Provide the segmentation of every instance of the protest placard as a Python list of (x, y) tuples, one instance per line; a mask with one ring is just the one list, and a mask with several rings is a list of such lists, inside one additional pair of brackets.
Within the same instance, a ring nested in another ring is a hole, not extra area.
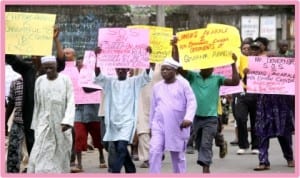
[(149, 29), (150, 35), (150, 46), (152, 50), (152, 52), (150, 55), (150, 62), (157, 63), (161, 63), (165, 58), (170, 57), (171, 57), (172, 46), (170, 44), (170, 40), (172, 39), (173, 33), (173, 29), (171, 28), (155, 26), (143, 25), (134, 25), (132, 26), (128, 26), (128, 28), (147, 29)]
[(83, 66), (80, 71), (79, 78), (78, 82), (81, 87), (84, 87), (98, 89), (102, 89), (102, 87), (98, 85), (94, 84), (95, 72), (96, 56), (94, 52), (95, 51), (85, 51), (83, 62)]
[(90, 93), (85, 93), (81, 86), (80, 86), (78, 81), (79, 77), (79, 72), (76, 66), (75, 65), (75, 61), (70, 61), (66, 62), (65, 68), (61, 73), (66, 75), (70, 77), (71, 81), (72, 81), (74, 94), (75, 104), (99, 104), (101, 100), (101, 91), (98, 91)]
[(97, 57), (97, 61), (98, 59), (97, 65), (100, 66), (100, 63), (109, 66), (117, 68), (149, 68), (149, 54), (146, 50), (149, 45), (149, 29), (141, 29), (119, 28), (100, 28), (99, 31), (98, 41), (98, 45), (101, 49), (101, 53)]
[(227, 65), (233, 63), (232, 57), (232, 53), (234, 53), (239, 57), (241, 53), (239, 48), (241, 43), (240, 38), (239, 31), (235, 27), (227, 25), (219, 24), (209, 24), (206, 28), (186, 31), (180, 32), (177, 35), (179, 40), (178, 44), (180, 59), (184, 69), (191, 69), (189, 70), (197, 69), (201, 69), (222, 66)]
[(39, 55), (37, 56), (51, 55), (52, 53), (53, 33), (53, 29), (55, 22), (56, 15), (54, 14), (25, 13), (15, 12), (5, 12), (5, 39), (6, 37), (5, 44), (5, 54), (32, 55)]
[(295, 95), (295, 58), (273, 57), (249, 56), (249, 67), (250, 71), (247, 77), (247, 92), (250, 93), (273, 94), (290, 95)]
[[(240, 81), (239, 85), (235, 86), (221, 86), (219, 91), (219, 95), (222, 96), (236, 93), (240, 93), (244, 91), (243, 88), (242, 84)], [(224, 66), (215, 68), (213, 73), (216, 74), (224, 76), (231, 79), (232, 77), (232, 69), (231, 65), (226, 65), (228, 66)]]

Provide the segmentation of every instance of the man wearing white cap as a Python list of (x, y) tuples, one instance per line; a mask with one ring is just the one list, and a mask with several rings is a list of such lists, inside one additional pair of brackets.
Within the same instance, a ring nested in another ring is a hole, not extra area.
[(31, 126), (35, 133), (35, 142), (29, 159), (29, 163), (27, 172), (32, 173), (70, 173), (70, 161), (72, 142), (71, 128), (73, 125), (75, 113), (75, 107), (72, 83), (69, 77), (66, 76), (57, 72), (56, 59), (54, 56), (41, 57), (42, 66), (46, 74), (41, 76), (36, 80), (35, 85), (34, 100), (35, 98), (34, 111)]
[(150, 173), (160, 173), (161, 169), (162, 158), (164, 151), (170, 151), (173, 167), (173, 173), (186, 173), (186, 167), (185, 150), (190, 133), (190, 129), (197, 107), (196, 100), (192, 89), (187, 81), (182, 78), (176, 76), (176, 69), (181, 65), (171, 58), (166, 58), (161, 67), (161, 73), (163, 80), (154, 85), (151, 99), (150, 118), (151, 139), (150, 142), (149, 169)]
[[(108, 77), (102, 74), (99, 67), (95, 67), (95, 75), (96, 73), (95, 84), (96, 84), (102, 87), (105, 94), (105, 133), (103, 141), (113, 142), (115, 149), (115, 156), (116, 158), (113, 162), (111, 166), (111, 173), (120, 173), (123, 166), (125, 167), (125, 173), (136, 173), (136, 169), (134, 164), (127, 149), (128, 144), (132, 143), (136, 128), (137, 115), (138, 103), (138, 97), (140, 93), (141, 88), (150, 82), (151, 78), (149, 73), (151, 68), (145, 70), (144, 72), (136, 76), (127, 78), (127, 76), (129, 69), (120, 68), (116, 68), (117, 78)], [(95, 52), (97, 56), (101, 51), (101, 48), (96, 48)]]
[[(23, 91), (22, 110), (22, 114), (24, 129), (26, 144), (28, 154), (32, 153), (31, 152), (34, 141), (34, 132), (30, 128), (33, 114), (34, 100), (34, 89), (36, 78), (40, 75), (44, 73), (40, 66), (41, 66), (40, 56), (31, 56), (31, 58), (27, 58), (23, 59), (19, 56), (14, 55), (10, 54), (5, 54), (5, 62), (11, 66), (13, 70), (21, 75), (23, 79)], [(57, 55), (56, 62), (57, 60), (57, 71), (59, 72), (65, 69), (65, 59), (62, 48), (61, 44), (58, 37), (60, 33), (59, 29), (55, 26), (53, 33), (53, 40), (55, 44)], [(31, 63), (26, 62), (27, 59), (30, 59)]]

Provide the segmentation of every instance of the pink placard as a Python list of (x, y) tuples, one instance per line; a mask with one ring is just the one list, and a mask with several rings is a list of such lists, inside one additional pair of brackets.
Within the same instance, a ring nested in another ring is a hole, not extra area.
[(247, 77), (247, 92), (251, 93), (272, 94), (291, 95), (295, 95), (295, 58), (274, 57), (270, 57), (250, 56), (249, 59), (249, 69), (250, 71)]
[(101, 65), (100, 69), (101, 67), (101, 74), (106, 75), (104, 76), (116, 77), (117, 77), (117, 76), (115, 68), (109, 66), (105, 66), (105, 64), (99, 64)]
[(90, 93), (85, 93), (83, 89), (79, 85), (78, 80), (79, 76), (79, 72), (75, 65), (75, 62), (73, 61), (69, 61), (71, 62), (66, 62), (66, 65), (64, 71), (60, 72), (70, 77), (71, 80), (73, 85), (74, 94), (75, 100), (75, 104), (99, 104), (101, 100), (101, 91), (98, 91)]
[(81, 87), (84, 87), (98, 89), (102, 89), (102, 87), (98, 85), (94, 84), (95, 72), (96, 55), (95, 55), (94, 51), (85, 51), (85, 53), (83, 61), (83, 66), (80, 71), (79, 78), (78, 82)]
[(98, 41), (98, 45), (101, 49), (101, 53), (97, 57), (98, 62), (97, 63), (98, 66), (104, 65), (105, 66), (109, 66), (115, 68), (149, 68), (149, 54), (146, 50), (149, 45), (149, 29), (142, 29), (120, 28), (100, 28), (99, 31)]
[[(240, 93), (244, 91), (243, 89), (242, 82), (240, 82), (239, 85), (235, 86), (221, 86), (220, 88), (219, 95), (222, 96), (236, 93)], [(226, 77), (227, 78), (232, 78), (232, 69), (231, 65), (225, 65), (227, 66), (218, 67), (214, 68), (214, 74), (222, 75)]]

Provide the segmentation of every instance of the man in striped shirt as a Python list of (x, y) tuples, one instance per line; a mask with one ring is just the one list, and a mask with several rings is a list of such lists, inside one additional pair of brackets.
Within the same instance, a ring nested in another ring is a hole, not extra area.
[(24, 140), (24, 128), (22, 114), (23, 89), (23, 80), (21, 77), (11, 82), (10, 88), (10, 92), (8, 98), (8, 104), (6, 110), (6, 122), (10, 116), (15, 108), (13, 122), (11, 128), (9, 136), (9, 143), (7, 157), (7, 172), (10, 173), (19, 173), (20, 171), (20, 165), (22, 158), (22, 150), (21, 152), (22, 143)]

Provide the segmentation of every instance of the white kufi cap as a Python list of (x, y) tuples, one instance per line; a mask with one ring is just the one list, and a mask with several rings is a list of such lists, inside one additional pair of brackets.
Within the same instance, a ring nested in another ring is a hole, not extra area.
[(175, 69), (179, 69), (177, 68), (181, 67), (181, 64), (173, 59), (174, 58), (169, 57), (171, 58), (165, 58), (165, 59), (162, 64), (162, 65), (166, 65), (170, 66)]
[(41, 63), (52, 62), (56, 62), (56, 57), (54, 56), (45, 56), (41, 58)]

